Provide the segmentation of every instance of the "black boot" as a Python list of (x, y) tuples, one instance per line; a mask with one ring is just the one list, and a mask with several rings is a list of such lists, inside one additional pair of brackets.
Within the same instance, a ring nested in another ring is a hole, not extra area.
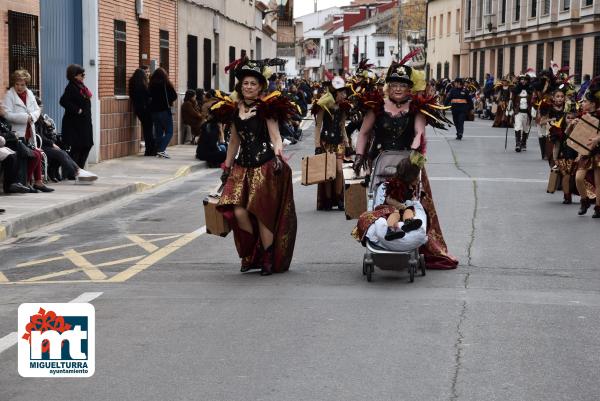
[(546, 145), (546, 137), (544, 136), (538, 138), (540, 147), (541, 155), (542, 160), (547, 160), (545, 151)]
[(584, 215), (588, 212), (587, 211), (591, 205), (591, 202), (589, 198), (586, 198), (582, 197), (580, 201), (580, 208), (578, 212), (578, 215)]
[(521, 142), (521, 151), (526, 151), (527, 149), (527, 142), (529, 134), (529, 132), (524, 132), (522, 133)]
[(572, 204), (572, 196), (569, 192), (569, 194), (564, 193), (563, 199), (564, 198), (562, 203), (565, 204)]
[(423, 220), (414, 218), (412, 219), (406, 219), (404, 222), (402, 229), (404, 232), (408, 232), (413, 231), (421, 227), (422, 225), (422, 221)]
[(274, 258), (273, 249), (273, 245), (271, 245), (264, 251), (263, 258), (263, 264), (260, 275), (263, 276), (267, 276), (272, 274), (273, 262), (273, 256)]
[(403, 238), (405, 236), (405, 232), (401, 230), (399, 231), (395, 231), (388, 227), (387, 232), (384, 238), (385, 238), (386, 241), (391, 241), (397, 239)]
[(593, 213), (592, 218), (600, 218), (600, 206), (598, 205), (597, 204), (594, 208), (594, 215)]
[(515, 152), (521, 152), (521, 131), (515, 131), (515, 144), (516, 142), (515, 148)]

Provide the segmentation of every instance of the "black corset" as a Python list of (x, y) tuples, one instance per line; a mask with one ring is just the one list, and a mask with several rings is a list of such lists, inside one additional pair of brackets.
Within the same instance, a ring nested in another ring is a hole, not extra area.
[(321, 140), (322, 141), (327, 144), (339, 144), (343, 142), (343, 137), (341, 129), (342, 117), (343, 112), (339, 109), (334, 111), (332, 116), (326, 111), (324, 111), (323, 116), (323, 123), (320, 136)]
[(236, 163), (243, 167), (258, 167), (270, 160), (275, 156), (269, 137), (266, 121), (262, 120), (256, 115), (244, 120), (240, 119), (239, 115), (235, 115), (234, 122), (236, 129), (241, 141), (239, 153), (236, 159)]
[(373, 145), (373, 151), (377, 152), (387, 150), (409, 150), (414, 139), (414, 118), (412, 114), (408, 113), (402, 113), (395, 117), (390, 116), (387, 112), (383, 112), (377, 119), (374, 127), (375, 135)]

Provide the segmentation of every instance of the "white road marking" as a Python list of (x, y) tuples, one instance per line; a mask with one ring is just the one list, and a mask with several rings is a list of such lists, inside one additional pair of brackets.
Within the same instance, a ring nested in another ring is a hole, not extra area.
[[(18, 339), (18, 332), (12, 332), (7, 335), (1, 338), (0, 339), (0, 354), (11, 347), (17, 343)], [(72, 300), (68, 303), (86, 303), (91, 301), (99, 297), (104, 292), (88, 292), (83, 294)]]
[(548, 180), (536, 179), (506, 178), (497, 178), (475, 177), (429, 177), (429, 181), (466, 181), (470, 182), (474, 181), (485, 182), (495, 182), (518, 183), (547, 183)]

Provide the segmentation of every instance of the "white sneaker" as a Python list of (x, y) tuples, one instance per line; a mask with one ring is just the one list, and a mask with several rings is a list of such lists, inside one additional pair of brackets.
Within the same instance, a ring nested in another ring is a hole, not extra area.
[(81, 181), (94, 181), (98, 179), (98, 176), (95, 174), (83, 169), (78, 169), (77, 179)]
[(286, 138), (284, 138), (283, 141), (282, 140), (284, 146), (287, 146), (291, 144), (291, 141)]
[(170, 156), (166, 153), (168, 152), (165, 151), (161, 152), (157, 152), (157, 155), (160, 157), (167, 158), (165, 159), (170, 159)]

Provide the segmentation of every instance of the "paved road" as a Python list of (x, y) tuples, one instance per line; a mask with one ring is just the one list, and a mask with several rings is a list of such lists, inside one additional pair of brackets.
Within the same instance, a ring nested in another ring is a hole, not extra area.
[[(289, 273), (263, 278), (256, 273), (241, 275), (231, 236), (224, 239), (204, 234), (201, 200), (218, 181), (217, 171), (202, 171), (160, 190), (137, 195), (0, 246), (0, 346), (10, 343), (9, 333), (16, 331), (18, 304), (25, 302), (67, 302), (85, 293), (102, 292), (92, 302), (96, 309), (96, 374), (90, 379), (24, 379), (17, 374), (17, 350), (14, 345), (0, 352), (0, 400), (291, 400), (473, 400), (600, 400), (600, 310), (599, 221), (576, 216), (577, 205), (562, 206), (560, 194), (546, 195), (547, 165), (539, 159), (536, 138), (530, 139), (530, 151), (524, 153), (504, 152), (504, 130), (489, 128), (490, 122), (467, 123), (464, 140), (458, 143), (451, 132), (430, 132), (428, 169), (442, 226), (451, 251), (462, 261), (455, 271), (430, 271), (410, 285), (405, 274), (376, 272), (375, 281), (368, 284), (361, 274), (362, 248), (349, 237), (354, 221), (346, 221), (341, 212), (315, 212), (315, 187), (294, 186), (300, 229), (292, 269)], [(313, 146), (310, 128), (304, 141), (289, 148), (294, 169)]]

